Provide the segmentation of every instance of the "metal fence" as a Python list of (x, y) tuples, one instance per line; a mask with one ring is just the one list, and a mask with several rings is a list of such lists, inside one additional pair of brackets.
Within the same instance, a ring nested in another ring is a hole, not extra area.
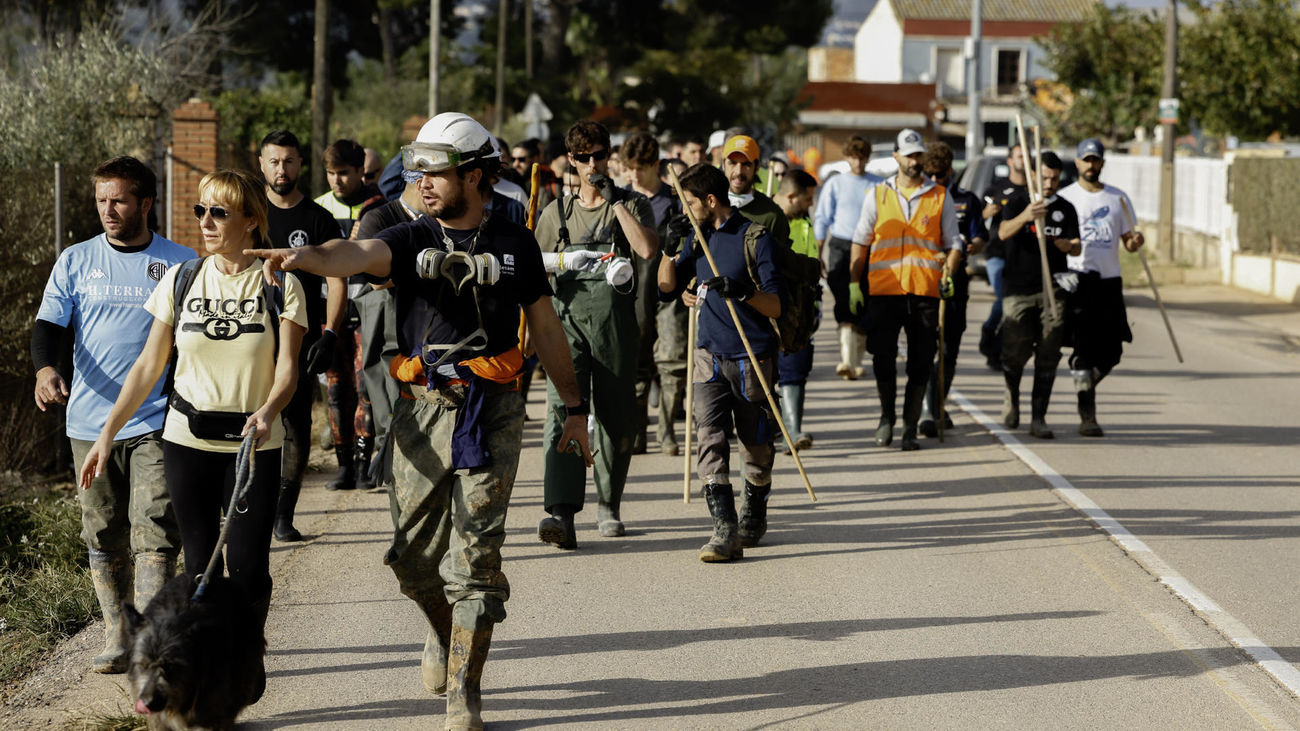
[[(1230, 219), (1227, 202), (1227, 166), (1224, 160), (1205, 158), (1177, 158), (1175, 162), (1175, 224), (1178, 229), (1189, 230), (1217, 237), (1223, 236)], [(1160, 159), (1156, 157), (1111, 154), (1106, 156), (1106, 162), (1102, 177), (1104, 181), (1125, 191), (1133, 201), (1136, 214), (1141, 220), (1154, 221), (1159, 220), (1160, 182)]]

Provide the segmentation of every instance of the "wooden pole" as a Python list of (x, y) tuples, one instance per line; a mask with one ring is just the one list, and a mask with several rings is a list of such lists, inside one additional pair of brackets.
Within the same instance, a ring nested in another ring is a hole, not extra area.
[[(754, 368), (754, 372), (763, 390), (776, 421), (789, 448), (812, 502), (816, 502), (816, 495), (782, 417), (770, 386), (761, 368), (740, 320), (734, 302), (729, 298), (723, 298), (748, 356)], [(685, 201), (679, 178), (674, 167), (670, 166), (670, 172), (674, 187), (693, 228), (697, 242), (715, 276), (718, 275), (719, 270), (709, 248), (699, 224), (690, 208)]]
[[(1035, 226), (1040, 255), (1040, 261), (1043, 292), (1048, 302), (1053, 319), (1059, 319), (1059, 314), (1054, 294), (1053, 283), (1047, 259), (1047, 245), (1044, 231), (1045, 221), (1041, 218), (1036, 218)], [(1016, 121), (1018, 137), (1023, 156), (1027, 161), (1030, 150), (1027, 144), (1021, 114), (1016, 114)], [(1026, 175), (1027, 186), (1030, 194), (1031, 203), (1038, 202), (1042, 198), (1041, 189), (1035, 182), (1035, 175)], [(1037, 168), (1041, 173), (1041, 164), (1037, 164)]]
[[(1180, 364), (1184, 362), (1181, 352), (1161, 297), (1151, 269), (1143, 251), (1139, 249), (1137, 253), (1144, 268), (1150, 286), (1168, 334), (1177, 359)], [(1125, 199), (1121, 196), (1121, 204), (1130, 227), (1130, 231), (1137, 231), (1135, 219)]]
[[(687, 365), (686, 370), (685, 410), (684, 459), (683, 498), (685, 504), (690, 504), (692, 489), (692, 448), (694, 377), (694, 357), (698, 311), (696, 307), (689, 307), (688, 312), (688, 334), (686, 356)], [(660, 398), (665, 398), (666, 394), (661, 393)]]
[(944, 387), (945, 381), (945, 344), (947, 299), (941, 297), (939, 305), (938, 349), (938, 384), (937, 397), (938, 405), (936, 419), (938, 437), (940, 444), (944, 442), (946, 391)]

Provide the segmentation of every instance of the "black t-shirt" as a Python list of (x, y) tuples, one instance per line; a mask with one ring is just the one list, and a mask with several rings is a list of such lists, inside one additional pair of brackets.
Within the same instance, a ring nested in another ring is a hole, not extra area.
[[(1025, 226), (1011, 238), (1004, 241), (1006, 262), (1004, 270), (1003, 295), (1035, 294), (1042, 291), (1042, 279), (1039, 248), (1033, 222)], [(1048, 209), (1044, 223), (1044, 233), (1046, 237), (1049, 270), (1052, 274), (1067, 271), (1067, 254), (1054, 245), (1053, 239), (1079, 239), (1077, 214), (1072, 204), (1059, 196), (1053, 196), (1048, 202)], [(1014, 219), (1029, 206), (1028, 194), (1022, 192), (1011, 197), (1005, 205), (1001, 215), (1007, 220)]]
[(488, 341), (486, 349), (476, 351), (462, 350), (447, 360), (452, 363), (474, 357), (499, 355), (518, 343), (520, 308), (552, 294), (538, 244), (529, 230), (497, 216), (491, 216), (475, 241), (473, 231), (447, 230), (456, 250), (493, 255), (500, 264), (500, 279), (496, 284), (479, 287), (478, 309), (475, 305), (474, 287), (466, 283), (458, 296), (450, 282), (442, 278), (432, 280), (419, 277), (416, 267), (418, 253), (427, 248), (447, 249), (442, 227), (433, 217), (425, 216), (414, 221), (387, 228), (375, 235), (389, 246), (392, 257), (391, 277), (396, 286), (399, 347), (403, 355), (416, 356), (424, 344), (454, 344), (471, 334), (480, 326), (479, 311)]
[[(988, 241), (989, 233), (981, 216), (984, 202), (973, 193), (955, 185), (948, 187), (948, 194), (953, 203), (958, 225), (958, 229), (968, 246), (973, 239), (980, 238)], [(969, 278), (965, 266), (960, 266), (952, 273), (958, 297), (965, 298), (968, 292)]]
[[(1019, 193), (1023, 193), (1028, 189), (1023, 185), (1017, 185), (1005, 177), (994, 178), (983, 195), (999, 205), (1005, 207), (1010, 198)], [(986, 257), (1000, 258), (1005, 256), (1003, 243), (998, 234), (998, 230), (1000, 222), (1014, 216), (1007, 217), (1003, 212), (992, 217), (988, 228), (990, 235), (989, 242), (985, 250)]]
[[(268, 204), (268, 228), (269, 237), (274, 248), (297, 248), (303, 246), (318, 246), (330, 240), (339, 238), (338, 226), (331, 214), (313, 201), (305, 197), (292, 208), (284, 209), (272, 204)], [(325, 321), (326, 300), (323, 277), (302, 270), (294, 272), (303, 285), (307, 303), (308, 327), (307, 338), (313, 339)]]

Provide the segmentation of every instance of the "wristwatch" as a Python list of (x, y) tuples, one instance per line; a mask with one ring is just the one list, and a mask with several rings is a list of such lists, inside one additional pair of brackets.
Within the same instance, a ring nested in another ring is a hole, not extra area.
[(590, 412), (590, 405), (588, 400), (582, 399), (577, 406), (570, 406), (564, 405), (563, 407), (566, 417), (567, 418), (575, 416), (587, 416)]

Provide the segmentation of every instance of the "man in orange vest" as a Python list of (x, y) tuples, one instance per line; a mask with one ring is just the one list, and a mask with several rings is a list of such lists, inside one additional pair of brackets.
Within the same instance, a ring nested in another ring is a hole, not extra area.
[(926, 148), (919, 132), (904, 128), (896, 138), (894, 156), (899, 168), (898, 174), (873, 188), (864, 202), (854, 235), (850, 264), (850, 309), (855, 315), (864, 305), (862, 275), (867, 271), (867, 349), (871, 354), (881, 405), (881, 418), (874, 437), (878, 447), (891, 445), (896, 417), (896, 362), (900, 329), (908, 333), (907, 382), (903, 412), (904, 430), (900, 447), (905, 451), (918, 450), (917, 428), (937, 343), (939, 298), (953, 295), (952, 273), (960, 263), (965, 247), (957, 222), (954, 204), (945, 187), (926, 179), (922, 172)]

